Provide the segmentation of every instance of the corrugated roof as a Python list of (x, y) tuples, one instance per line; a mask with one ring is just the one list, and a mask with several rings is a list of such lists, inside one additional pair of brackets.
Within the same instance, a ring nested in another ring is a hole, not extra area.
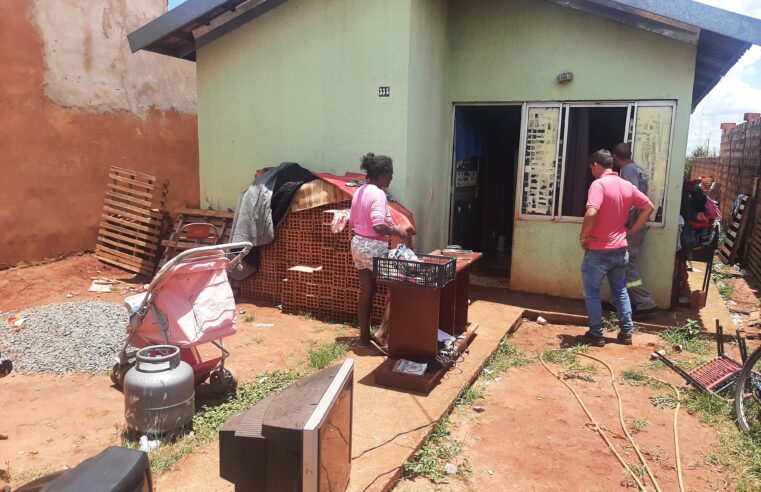
[[(546, 0), (554, 3), (697, 45), (697, 52), (692, 105), (693, 110), (752, 44), (761, 45), (761, 20), (742, 15), (689, 0)], [(127, 36), (133, 52), (145, 50), (194, 61), (196, 49), (216, 39), (287, 1), (285, 0), (188, 0)]]

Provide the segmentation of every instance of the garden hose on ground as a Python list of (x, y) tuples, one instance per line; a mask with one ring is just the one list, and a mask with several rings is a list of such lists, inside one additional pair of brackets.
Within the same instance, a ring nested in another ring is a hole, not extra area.
[(643, 484), (618, 452), (605, 434), (600, 426), (591, 414), (574, 388), (550, 368), (544, 361), (540, 354), (539, 359), (542, 364), (548, 371), (565, 385), (574, 395), (593, 425), (594, 430), (600, 435), (628, 473), (636, 483), (639, 489), (643, 491), (647, 490)]
[(680, 407), (680, 393), (678, 388), (671, 383), (652, 376), (646, 375), (649, 378), (653, 380), (669, 386), (673, 389), (676, 395), (676, 401), (677, 401), (674, 413), (673, 422), (673, 429), (675, 452), (675, 458), (677, 470), (679, 486), (681, 492), (684, 492), (684, 487), (682, 473), (682, 468), (678, 435), (678, 415)]
[(636, 453), (644, 467), (654, 486), (657, 492), (661, 492), (660, 487), (645, 458), (642, 454), (639, 447), (630, 434), (625, 423), (623, 415), (623, 402), (618, 389), (615, 379), (615, 374), (611, 367), (604, 361), (595, 357), (584, 353), (579, 354), (583, 356), (600, 363), (605, 366), (609, 373), (611, 378), (611, 382), (618, 401), (618, 406), (619, 420), (622, 428), (627, 438), (632, 445)]
[[(545, 368), (549, 372), (559, 380), (572, 392), (596, 430), (641, 490), (646, 490), (644, 485), (633, 472), (614, 447), (592, 415), (576, 391), (570, 384), (549, 368), (540, 355), (539, 360)], [(623, 403), (615, 381), (615, 374), (611, 367), (605, 362), (593, 356), (581, 353), (581, 355), (605, 365), (611, 376), (611, 381), (618, 400), (619, 418), (622, 427), (626, 435), (636, 452), (651, 479), (656, 490), (660, 491), (660, 488), (639, 448), (629, 433), (625, 424), (623, 417)], [(679, 390), (672, 384), (649, 375), (648, 377), (663, 384), (670, 386), (675, 392), (677, 396), (677, 404), (674, 415), (673, 426), (676, 464), (680, 491), (684, 492), (677, 423), (678, 423), (678, 412), (680, 407), (679, 400)]]

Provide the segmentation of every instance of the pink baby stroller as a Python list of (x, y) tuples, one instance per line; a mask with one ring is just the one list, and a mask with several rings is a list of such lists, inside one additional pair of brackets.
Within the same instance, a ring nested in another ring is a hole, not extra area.
[[(117, 386), (121, 386), (126, 372), (134, 363), (134, 356), (137, 350), (152, 345), (173, 345), (180, 348), (181, 359), (189, 364), (194, 370), (196, 385), (209, 378), (212, 391), (223, 393), (235, 389), (237, 381), (232, 372), (224, 365), (229, 353), (224, 347), (221, 340), (236, 333), (236, 306), (226, 272), (238, 266), (243, 257), (250, 251), (252, 244), (247, 242), (236, 243), (199, 247), (182, 252), (163, 266), (148, 285), (146, 292), (125, 298), (125, 304), (130, 314), (127, 329), (128, 337), (111, 372), (111, 380)], [(198, 346), (209, 342), (221, 350), (221, 355), (207, 360), (202, 359)], [(237, 254), (231, 262), (228, 254)]]

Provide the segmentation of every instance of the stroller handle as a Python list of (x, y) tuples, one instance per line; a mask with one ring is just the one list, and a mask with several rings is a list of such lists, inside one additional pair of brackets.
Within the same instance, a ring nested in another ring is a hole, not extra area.
[(150, 301), (151, 294), (163, 281), (167, 273), (174, 266), (180, 263), (189, 256), (193, 256), (200, 253), (240, 249), (236, 256), (230, 263), (230, 269), (235, 268), (240, 262), (250, 251), (253, 247), (252, 242), (236, 242), (231, 243), (212, 245), (189, 249), (182, 252), (164, 264), (159, 271), (151, 281), (146, 289), (147, 293), (135, 313), (139, 315), (144, 312), (146, 304)]

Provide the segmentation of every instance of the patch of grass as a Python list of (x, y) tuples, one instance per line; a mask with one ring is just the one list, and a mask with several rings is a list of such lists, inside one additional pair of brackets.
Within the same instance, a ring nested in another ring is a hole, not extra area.
[(255, 315), (251, 313), (247, 313), (249, 314), (245, 314), (244, 318), (244, 322), (249, 323), (254, 322), (255, 320)]
[(593, 364), (584, 364), (576, 363), (571, 365), (566, 369), (558, 374), (565, 379), (575, 379), (590, 382), (596, 381), (594, 377), (598, 371), (598, 367)]
[(595, 380), (594, 377), (598, 371), (598, 367), (593, 364), (583, 364), (580, 362), (577, 354), (588, 351), (589, 347), (585, 345), (579, 345), (561, 349), (556, 349), (544, 351), (540, 356), (544, 361), (565, 366), (567, 368), (558, 374), (565, 379), (576, 379), (591, 382)]
[(633, 386), (639, 386), (647, 384), (651, 379), (647, 374), (633, 370), (626, 370), (621, 373), (622, 380), (626, 382)]
[(314, 328), (314, 332), (317, 333), (321, 333), (325, 331), (325, 326), (323, 325), (316, 325)]
[(632, 370), (626, 370), (621, 373), (622, 380), (632, 386), (648, 386), (654, 388), (661, 388), (665, 386), (663, 383), (655, 380), (648, 375), (638, 371)]
[(479, 384), (479, 382), (476, 382), (463, 391), (460, 395), (458, 399), (455, 404), (456, 407), (469, 407), (473, 405), (476, 401), (484, 398), (485, 394), (485, 388), (483, 384)]
[(308, 320), (315, 320), (314, 314), (306, 312), (302, 312), (297, 315), (297, 316), (303, 319)]
[[(279, 392), (294, 382), (309, 374), (309, 372), (277, 370), (263, 373), (255, 380), (239, 386), (235, 394), (229, 394), (226, 401), (214, 406), (206, 405), (196, 412), (193, 419), (193, 432), (168, 436), (160, 447), (150, 452), (151, 469), (154, 475), (158, 476), (175, 465), (182, 458), (190, 454), (199, 447), (215, 439), (220, 428), (229, 417), (240, 411), (251, 407), (268, 395)], [(122, 447), (137, 448), (137, 441), (122, 439)]]
[(726, 282), (717, 282), (716, 285), (718, 291), (722, 298), (727, 299), (731, 297), (734, 292), (734, 287)]
[(552, 349), (542, 352), (540, 356), (544, 361), (557, 364), (568, 365), (579, 360), (577, 354), (586, 352), (590, 349), (588, 345), (577, 345), (572, 347), (557, 349)]
[(481, 376), (488, 380), (494, 379), (500, 374), (513, 367), (518, 367), (528, 365), (531, 360), (517, 347), (509, 343), (509, 337), (504, 337), (501, 341), (497, 349), (485, 365)]
[(724, 401), (710, 394), (694, 390), (683, 391), (682, 403), (689, 413), (698, 415), (700, 420), (711, 425), (717, 425), (723, 420), (731, 420), (732, 414), (730, 406)]
[(698, 321), (690, 319), (688, 319), (684, 325), (671, 327), (659, 333), (666, 343), (668, 352), (673, 352), (672, 347), (675, 345), (681, 345), (686, 351), (702, 355), (705, 355), (709, 350), (711, 344), (707, 341)]
[(264, 340), (264, 339), (263, 335), (260, 334), (255, 336), (252, 339), (253, 342), (259, 344), (263, 342)]
[(619, 321), (616, 312), (609, 312), (607, 317), (602, 318), (603, 327), (606, 331), (615, 332), (620, 331)]
[(669, 408), (674, 409), (679, 401), (676, 396), (673, 392), (669, 392), (669, 393), (657, 395), (650, 396), (649, 399), (653, 405), (661, 409), (665, 408)]
[(342, 342), (332, 342), (317, 346), (308, 350), (307, 355), (311, 366), (316, 369), (322, 369), (332, 364), (333, 362), (342, 358), (346, 355), (348, 348), (347, 344)]
[(466, 472), (470, 469), (466, 461), (458, 458), (462, 451), (462, 446), (461, 442), (451, 437), (448, 427), (450, 418), (446, 416), (439, 421), (424, 445), (415, 453), (411, 461), (406, 461), (403, 465), (403, 478), (408, 479), (413, 479), (417, 477), (424, 477), (436, 483), (447, 483), (450, 476), (445, 469), (446, 463), (452, 463), (458, 465), (459, 473)]
[(646, 429), (649, 423), (646, 418), (637, 418), (639, 419), (635, 419), (630, 422), (630, 426), (637, 432), (641, 432)]
[(665, 367), (666, 367), (664, 363), (659, 359), (655, 359), (647, 362), (642, 363), (641, 366), (645, 369), (653, 371), (656, 371)]
[(34, 466), (23, 469), (18, 473), (11, 473), (10, 469), (6, 461), (6, 468), (0, 476), (0, 478), (10, 483), (11, 478), (20, 483), (25, 484), (41, 477), (64, 469), (66, 467), (50, 465), (38, 466)]

